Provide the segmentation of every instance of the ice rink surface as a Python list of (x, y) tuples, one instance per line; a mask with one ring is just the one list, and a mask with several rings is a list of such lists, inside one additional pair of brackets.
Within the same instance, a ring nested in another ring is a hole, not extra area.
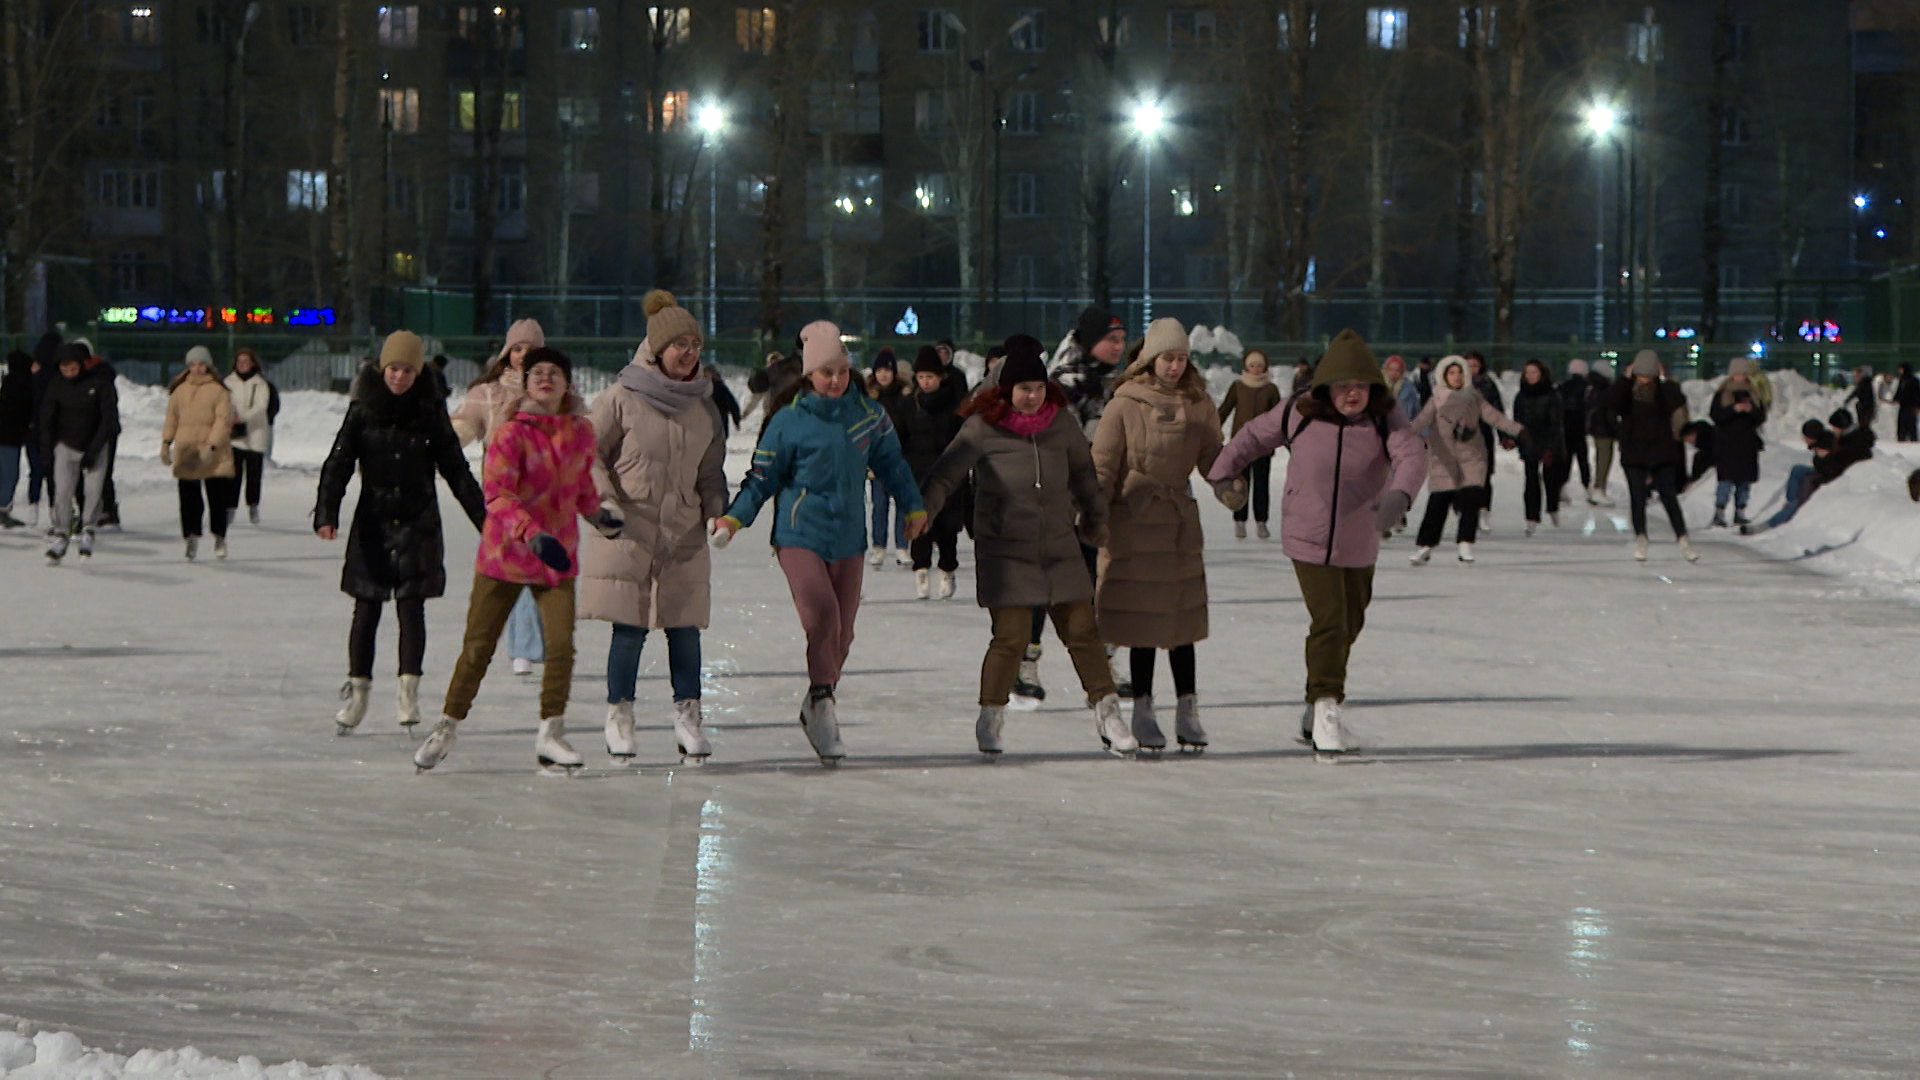
[[(959, 598), (917, 603), (907, 571), (870, 572), (841, 710), (850, 759), (835, 772), (817, 766), (794, 719), (805, 683), (798, 626), (760, 525), (719, 555), (704, 688), (716, 757), (706, 768), (676, 766), (662, 640), (651, 640), (643, 668), (641, 766), (620, 769), (601, 751), (606, 625), (583, 623), (571, 723), (589, 773), (568, 781), (534, 775), (535, 686), (496, 664), (449, 763), (418, 777), (392, 713), (392, 614), (385, 625), (373, 712), (355, 737), (332, 736), (351, 603), (337, 591), (341, 547), (310, 536), (311, 476), (274, 473), (263, 528), (235, 525), (231, 561), (182, 561), (171, 494), (150, 463), (127, 462), (126, 534), (103, 536), (93, 563), (44, 568), (35, 537), (0, 535), (7, 596), (0, 703), (0, 1009), (113, 1050), (189, 1045), (226, 1058), (355, 1062), (394, 1078), (825, 1076), (1183, 1077), (1910, 1076), (1920, 1073), (1920, 869), (1916, 864), (1913, 608), (1729, 544), (1707, 543), (1696, 567), (1658, 538), (1651, 564), (1632, 562), (1623, 520), (1579, 509), (1561, 530), (1520, 538), (1517, 484), (1504, 483), (1478, 565), (1407, 566), (1403, 539), (1383, 557), (1369, 626), (1356, 651), (1350, 718), (1369, 749), (1333, 766), (1296, 745), (1305, 616), (1279, 543), (1233, 542), (1224, 510), (1207, 504), (1212, 635), (1198, 650), (1207, 754), (1125, 762), (1104, 754), (1050, 631), (1043, 709), (1010, 715), (1004, 760), (985, 765), (972, 750), (978, 667), (988, 634), (965, 551)], [(475, 536), (448, 503), (451, 596), (433, 603), (423, 705), (437, 707), (457, 648)]]

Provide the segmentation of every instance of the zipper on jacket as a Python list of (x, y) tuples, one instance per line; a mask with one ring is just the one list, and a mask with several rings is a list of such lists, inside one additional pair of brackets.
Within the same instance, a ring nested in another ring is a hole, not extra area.
[(1035, 462), (1035, 472), (1034, 489), (1038, 490), (1042, 488), (1041, 475), (1041, 460), (1038, 452), (1037, 435), (1031, 435), (1029, 439), (1033, 450)]
[(1344, 420), (1336, 426), (1336, 456), (1331, 507), (1329, 518), (1329, 534), (1324, 565), (1330, 566), (1337, 529), (1341, 475), (1343, 461), (1345, 425)]
[(797, 515), (801, 504), (808, 493), (807, 489), (801, 488), (798, 496), (793, 504), (790, 508), (789, 519), (790, 528), (797, 528)]

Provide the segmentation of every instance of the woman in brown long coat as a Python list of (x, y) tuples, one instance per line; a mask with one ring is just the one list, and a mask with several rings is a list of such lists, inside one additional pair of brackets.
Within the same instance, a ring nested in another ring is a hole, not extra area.
[(1106, 643), (1128, 647), (1133, 691), (1132, 728), (1142, 750), (1155, 752), (1167, 744), (1155, 718), (1153, 696), (1155, 650), (1168, 649), (1177, 697), (1176, 737), (1183, 748), (1200, 750), (1208, 742), (1198, 719), (1194, 644), (1208, 635), (1207, 596), (1199, 509), (1188, 488), (1193, 471), (1207, 472), (1222, 448), (1219, 421), (1201, 375), (1191, 366), (1188, 337), (1178, 320), (1161, 318), (1150, 326), (1138, 358), (1124, 371), (1093, 440), (1093, 459), (1109, 506), (1109, 540), (1100, 553), (1096, 608), (1099, 629)]
[(235, 473), (231, 444), (232, 427), (230, 394), (218, 375), (211, 352), (203, 346), (193, 346), (186, 355), (186, 369), (170, 384), (168, 408), (162, 434), (161, 462), (170, 465), (177, 482), (186, 559), (196, 559), (203, 517), (215, 538), (215, 557), (227, 558), (226, 537), (230, 502), (227, 494)]

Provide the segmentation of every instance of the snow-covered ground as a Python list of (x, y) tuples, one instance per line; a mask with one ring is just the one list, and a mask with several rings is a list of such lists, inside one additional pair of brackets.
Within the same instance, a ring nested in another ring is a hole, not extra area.
[(372, 1071), (352, 1065), (309, 1066), (299, 1061), (265, 1067), (258, 1059), (245, 1056), (232, 1062), (206, 1056), (191, 1046), (176, 1050), (142, 1049), (128, 1056), (85, 1047), (81, 1040), (71, 1032), (36, 1032), (30, 1037), (15, 1031), (0, 1031), (0, 1080), (382, 1080)]

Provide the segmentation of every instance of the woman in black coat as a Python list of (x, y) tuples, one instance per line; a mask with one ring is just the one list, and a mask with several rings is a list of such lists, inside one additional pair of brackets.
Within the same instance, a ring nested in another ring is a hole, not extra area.
[(424, 601), (445, 593), (444, 543), (434, 475), (441, 474), (477, 530), (485, 521), (485, 500), (461, 450), (447, 412), (430, 380), (423, 378), (419, 338), (402, 330), (387, 339), (379, 367), (365, 366), (355, 381), (348, 411), (321, 473), (314, 520), (317, 535), (329, 540), (336, 538), (342, 499), (357, 465), (362, 487), (348, 538), (341, 588), (356, 601), (349, 641), (350, 677), (341, 694), (347, 704), (337, 716), (341, 735), (351, 731), (364, 716), (371, 684), (377, 629), (385, 601), (394, 600), (400, 626), (398, 719), (409, 728), (419, 721), (417, 695), (425, 648)]
[(1547, 512), (1558, 527), (1561, 492), (1567, 478), (1566, 424), (1563, 401), (1545, 364), (1537, 359), (1529, 359), (1523, 367), (1521, 385), (1513, 403), (1512, 418), (1524, 426), (1529, 438), (1522, 454), (1525, 473), (1524, 503), (1527, 535), (1533, 535), (1540, 522), (1543, 488)]
[(1729, 373), (1716, 392), (1710, 407), (1710, 419), (1715, 428), (1715, 464), (1718, 479), (1712, 527), (1727, 527), (1725, 511), (1730, 498), (1735, 507), (1734, 526), (1745, 525), (1749, 521), (1746, 512), (1752, 484), (1759, 479), (1760, 457), (1764, 444), (1760, 433), (1768, 415), (1750, 380), (1751, 363), (1745, 358), (1735, 358), (1729, 367)]

